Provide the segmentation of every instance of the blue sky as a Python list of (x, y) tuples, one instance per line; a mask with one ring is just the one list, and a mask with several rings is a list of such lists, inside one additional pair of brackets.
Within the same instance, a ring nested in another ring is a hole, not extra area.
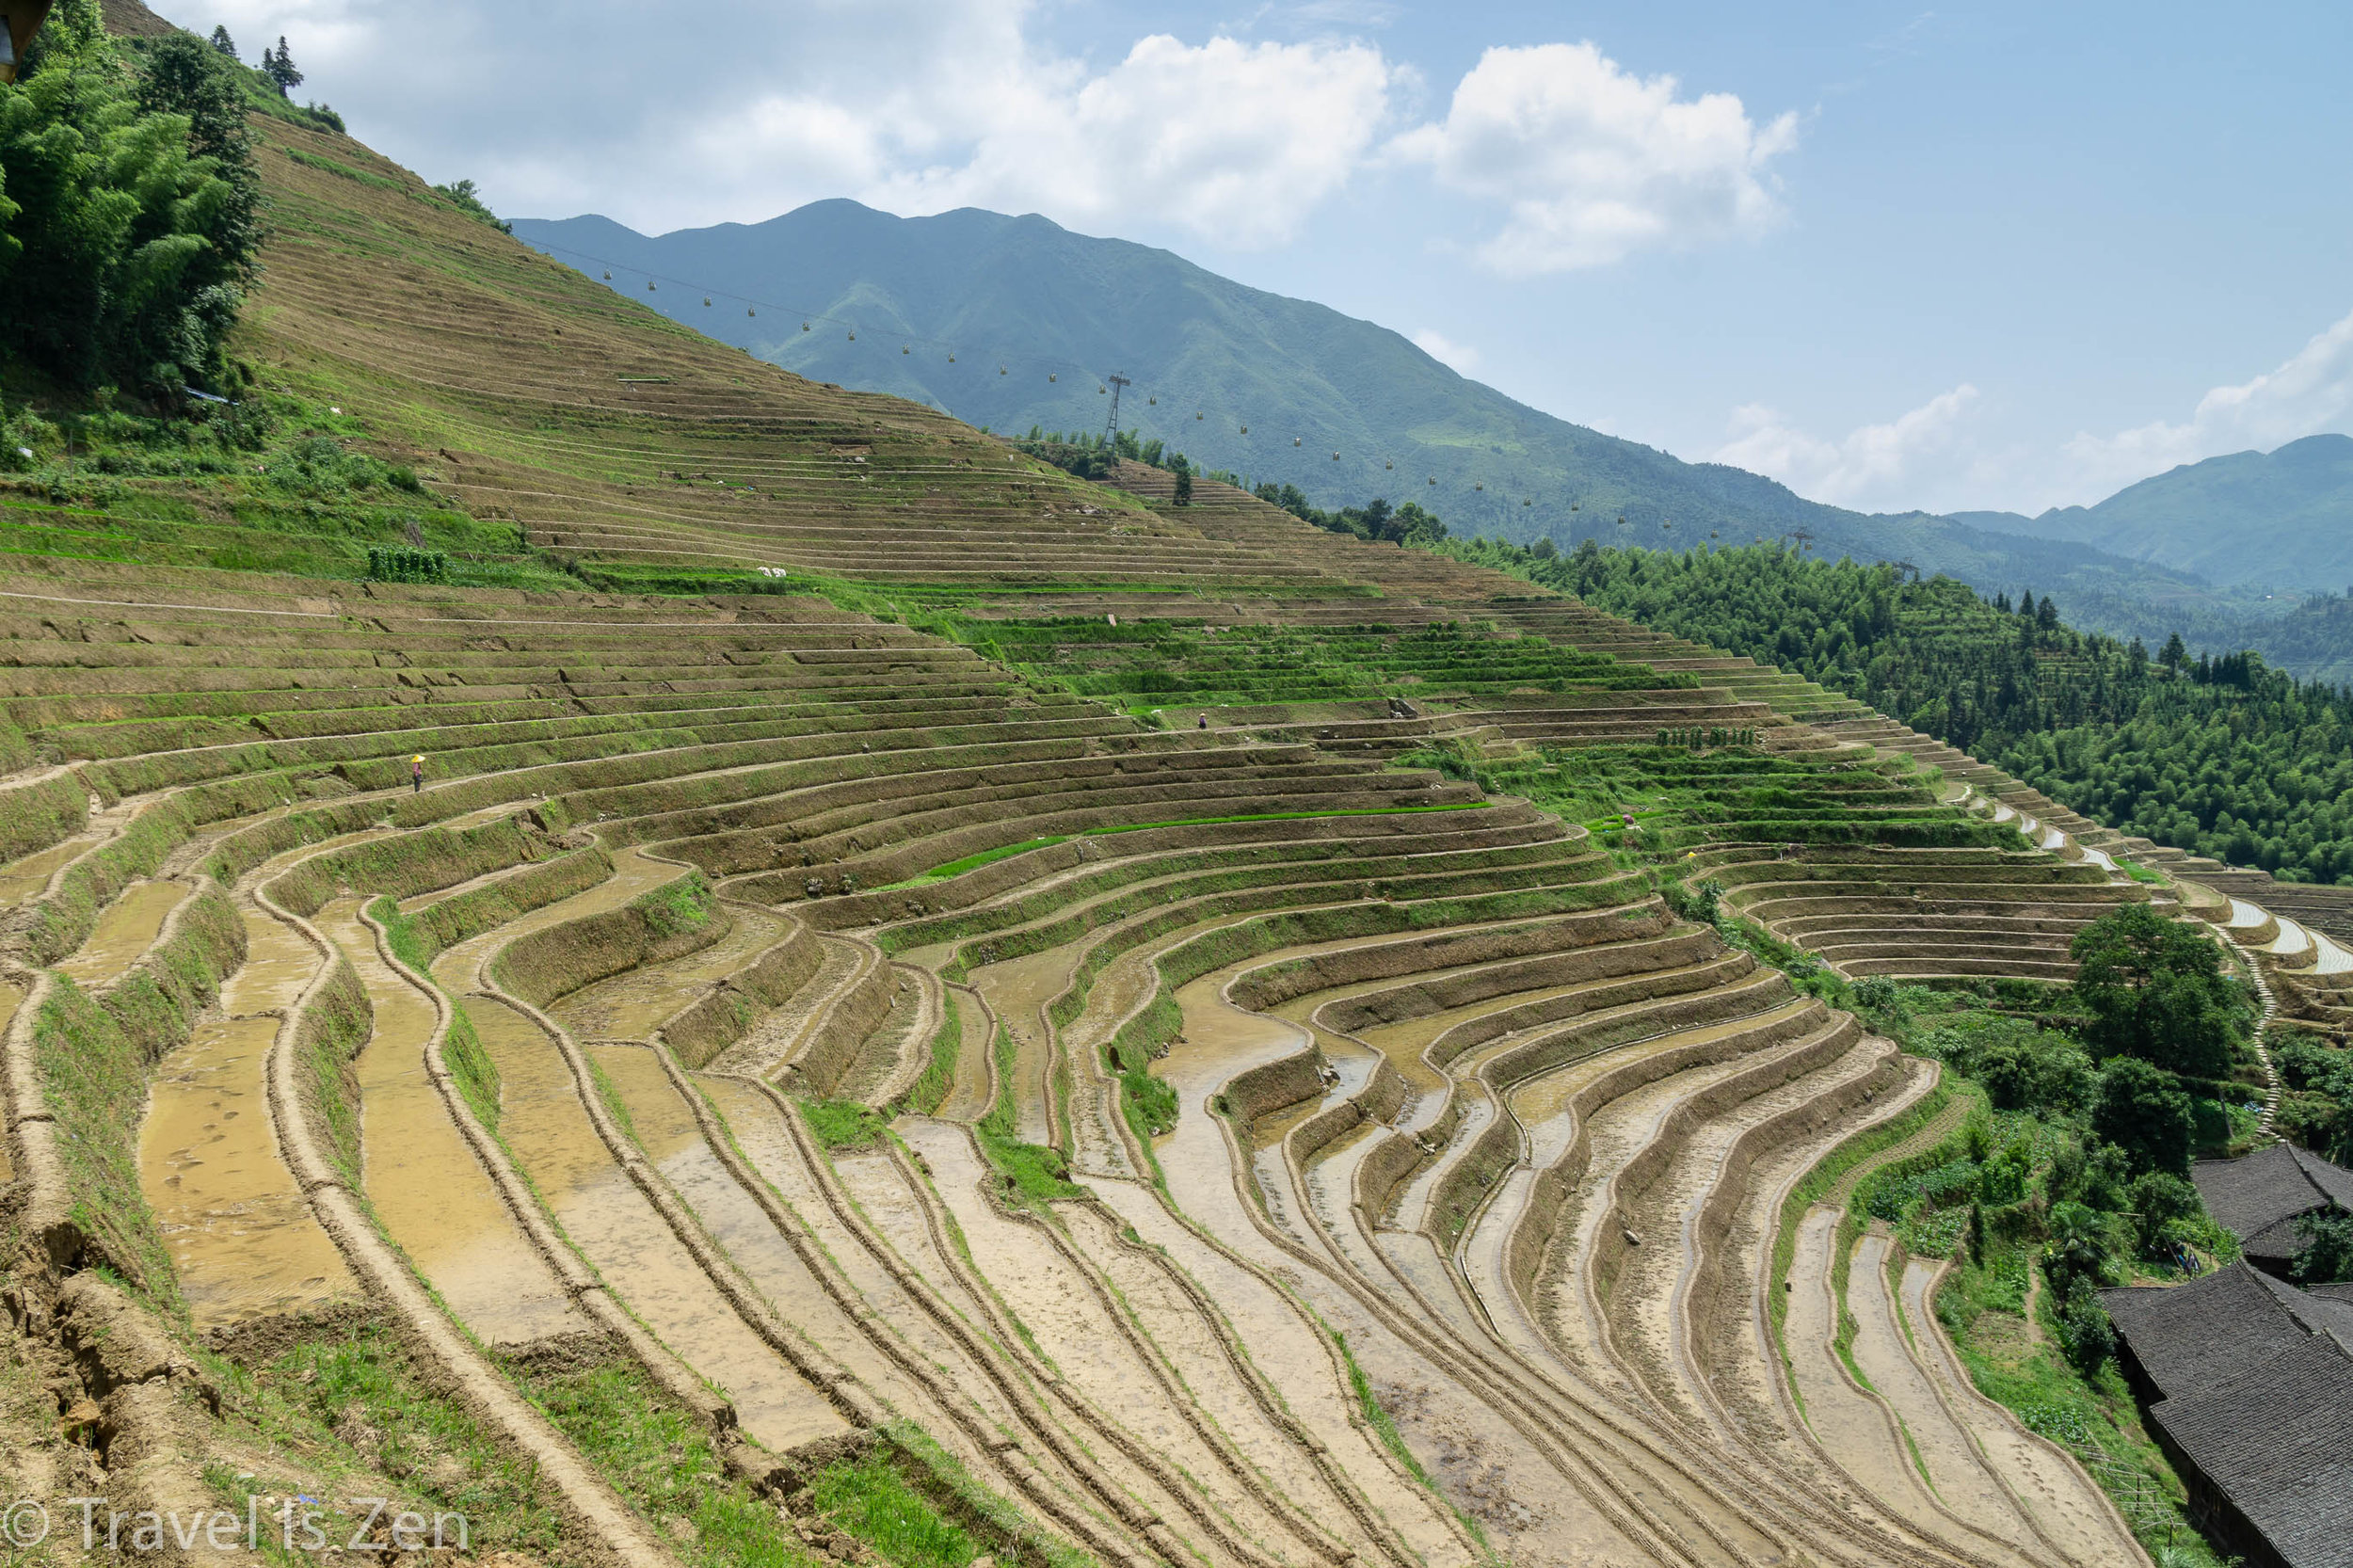
[(248, 57), (280, 33), (357, 135), (438, 181), (472, 176), (501, 212), (547, 217), (598, 211), (646, 231), (766, 217), (818, 197), (849, 196), (904, 214), (966, 204), (1043, 213), (1079, 230), (1164, 245), (1221, 273), (1397, 327), (1465, 372), (1550, 412), (1675, 452), (1769, 472), (1813, 497), (1872, 509), (2014, 507), (2089, 502), (2175, 463), (2353, 424), (2353, 7), (2132, 5), (1442, 5), (1339, 0), (1254, 7), (985, 0), (674, 0), (648, 34), (644, 8), (600, 0), (472, 7), (438, 0), (217, 0), (214, 14), (180, 13), (179, 23), (231, 25)]

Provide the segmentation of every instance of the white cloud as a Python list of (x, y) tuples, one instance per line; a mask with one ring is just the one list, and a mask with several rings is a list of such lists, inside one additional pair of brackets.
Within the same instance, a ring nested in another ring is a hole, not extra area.
[(337, 104), (359, 133), (437, 180), (473, 176), (501, 211), (546, 216), (597, 209), (643, 230), (764, 218), (816, 198), (848, 195), (908, 215), (969, 204), (1032, 211), (1080, 226), (1171, 225), (1235, 247), (1278, 243), (1365, 164), (1389, 116), (1393, 83), (1409, 79), (1370, 44), (1341, 40), (1247, 43), (1221, 35), (1196, 46), (1161, 34), (1144, 38), (1106, 68), (1065, 56), (1042, 40), (1035, 0), (810, 0), (782, 8), (744, 0), (700, 0), (665, 9), (656, 21), (614, 0), (581, 0), (556, 15), (537, 7), (460, 5), (445, 0), (215, 0), (248, 56), (282, 32), (312, 78), (303, 90)]
[(1466, 376), (1474, 375), (1483, 357), (1477, 348), (1452, 341), (1434, 329), (1426, 328), (1414, 333), (1411, 341), (1433, 359)]
[(2215, 387), (2202, 395), (2188, 420), (2178, 424), (2157, 421), (2105, 438), (2082, 432), (2064, 444), (2065, 489), (2070, 500), (2094, 503), (2121, 488), (2182, 464), (2250, 448), (2267, 450), (2303, 437), (2344, 426), (2353, 412), (2353, 312), (2314, 336), (2299, 352), (2274, 370), (2239, 384)]
[(1508, 207), (1502, 227), (1478, 248), (1481, 260), (1505, 276), (1525, 276), (1607, 264), (1641, 249), (1678, 247), (1757, 233), (1781, 215), (1767, 165), (1796, 143), (1797, 119), (1788, 113), (1759, 126), (1734, 94), (1717, 93), (1679, 100), (1673, 76), (1636, 77), (1587, 43), (1490, 48), (1458, 86), (1446, 119), (1410, 131), (1390, 144), (1395, 157), (1430, 166), (1443, 186)]
[(962, 162), (901, 172), (872, 187), (873, 200), (899, 212), (932, 212), (965, 204), (1043, 211), (1083, 225), (1167, 218), (1230, 245), (1266, 245), (1289, 238), (1310, 208), (1341, 187), (1362, 162), (1387, 113), (1392, 70), (1378, 49), (1362, 43), (1246, 44), (1222, 36), (1195, 48), (1164, 34), (1139, 40), (1116, 67), (1090, 77), (1063, 62), (1035, 63), (988, 96), (985, 120)]
[(1928, 480), (1924, 469), (1947, 469), (1963, 445), (1965, 416), (1979, 393), (1966, 382), (1888, 423), (1860, 426), (1836, 441), (1798, 430), (1773, 409), (1762, 405), (1748, 405), (1734, 412), (1731, 441), (1710, 455), (1710, 459), (1774, 477), (1809, 499), (1864, 509), (1903, 509)]
[[(965, 204), (1030, 212), (1098, 232), (1180, 232), (1233, 248), (1281, 244), (1362, 172), (1426, 165), (1440, 187), (1502, 204), (1508, 215), (1479, 252), (1493, 268), (1516, 275), (1608, 263), (1640, 249), (1756, 232), (1779, 212), (1766, 166), (1795, 139), (1791, 116), (1760, 125), (1727, 93), (1679, 99), (1673, 77), (1636, 78), (1587, 43), (1490, 49), (1458, 86), (1445, 118), (1393, 138), (1422, 95), (1418, 74), (1366, 39), (1397, 12), (1392, 0), (1316, 0), (1271, 8), (1198, 43), (1154, 33), (1111, 59), (1080, 58), (1058, 47), (1045, 0), (685, 0), (658, 17), (618, 0), (578, 0), (561, 8), (432, 0), (214, 0), (248, 58), (283, 33), (311, 78), (301, 92), (337, 105), (359, 134), (438, 182), (471, 176), (502, 212), (549, 216), (598, 210), (641, 230), (761, 219), (819, 198), (848, 195), (910, 216)], [(1383, 194), (1390, 207), (1422, 205), (1427, 193), (1401, 183)], [(1297, 33), (1288, 41), (1231, 37), (1276, 23)]]

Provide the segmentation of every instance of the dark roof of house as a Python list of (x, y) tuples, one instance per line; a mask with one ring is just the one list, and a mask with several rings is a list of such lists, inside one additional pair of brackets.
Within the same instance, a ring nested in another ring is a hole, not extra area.
[(2162, 1399), (2175, 1399), (2268, 1361), (2281, 1352), (2309, 1337), (2310, 1331), (2295, 1319), (2252, 1269), (2241, 1263), (2177, 1287), (2112, 1288), (2099, 1292), (2104, 1304)]
[(2192, 1393), (2153, 1406), (2149, 1416), (2293, 1568), (2343, 1568), (2353, 1560), (2353, 1358), (2327, 1337), (2310, 1337)]
[(2334, 1202), (2353, 1209), (2353, 1173), (2293, 1145), (2282, 1143), (2271, 1144), (2237, 1160), (2197, 1161), (2191, 1175), (2210, 1215), (2239, 1237), (2249, 1255), (2267, 1257), (2292, 1256), (2301, 1244), (2293, 1224), (2296, 1218)]
[(2301, 1288), (2260, 1272), (2257, 1277), (2290, 1315), (2311, 1333), (2330, 1335), (2348, 1355), (2353, 1355), (2353, 1286), (2332, 1285)]
[(2180, 1287), (2119, 1288), (2100, 1292), (2120, 1334), (2159, 1392), (2148, 1416), (2295, 1568), (2343, 1568), (2353, 1561), (2353, 1291), (2340, 1286), (2300, 1290), (2241, 1263)]

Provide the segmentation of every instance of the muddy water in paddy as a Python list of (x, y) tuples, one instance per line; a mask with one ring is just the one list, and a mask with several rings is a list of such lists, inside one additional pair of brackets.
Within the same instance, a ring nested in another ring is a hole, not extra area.
[(1903, 1438), (1885, 1410), (1855, 1384), (1833, 1349), (1838, 1306), (1833, 1285), (1834, 1237), (1844, 1211), (1819, 1205), (1801, 1218), (1796, 1232), (1784, 1338), (1794, 1390), (1801, 1401), (1805, 1422), (1832, 1461), (1895, 1515), (1936, 1534), (1950, 1529), (1950, 1522), (1935, 1506), (1904, 1448)]
[[(1236, 1480), (1178, 1411), (1114, 1321), (1105, 1304), (1041, 1230), (1002, 1214), (982, 1193), (986, 1172), (965, 1129), (927, 1119), (910, 1118), (902, 1126), (909, 1145), (922, 1155), (933, 1172), (935, 1188), (963, 1232), (977, 1269), (991, 1285), (1010, 1316), (1021, 1323), (1076, 1393), (1189, 1478), (1237, 1532), (1288, 1561), (1302, 1558), (1301, 1546)], [(1096, 1455), (1116, 1472), (1128, 1472), (1129, 1463), (1105, 1443)], [(1169, 1521), (1190, 1539), (1199, 1525), (1177, 1512)], [(1139, 1471), (1128, 1481), (1148, 1496), (1159, 1489)], [(1201, 1548), (1224, 1556), (1204, 1540)]]
[(134, 884), (101, 914), (88, 940), (55, 968), (86, 989), (104, 986), (124, 974), (153, 942), (166, 919), (193, 890), (184, 884), (169, 881), (152, 881)]
[(830, 1157), (838, 1180), (865, 1221), (899, 1262), (930, 1288), (934, 1297), (962, 1319), (966, 1326), (992, 1342), (998, 1336), (988, 1318), (949, 1267), (931, 1239), (922, 1207), (894, 1162), (882, 1154), (837, 1151)]
[[(1224, 1138), (1207, 1103), (1238, 1071), (1296, 1051), (1303, 1043), (1295, 1026), (1245, 1012), (1218, 996), (1231, 970), (1214, 972), (1177, 990), (1186, 1038), (1160, 1065), (1182, 1105), (1177, 1129), (1156, 1143), (1173, 1200), (1225, 1243), (1295, 1286), (1328, 1321), (1342, 1331), (1380, 1398), (1397, 1417), (1407, 1442), (1452, 1499), (1508, 1543), (1505, 1551), (1568, 1560), (1641, 1562), (1647, 1555), (1609, 1526), (1565, 1483), (1557, 1470), (1494, 1411), (1369, 1316), (1358, 1302), (1320, 1271), (1305, 1269), (1258, 1232), (1237, 1190)], [(1460, 1546), (1430, 1547), (1454, 1557)], [(1374, 1495), (1395, 1495), (1394, 1482)]]
[(1751, 1129), (1779, 1115), (1839, 1094), (1880, 1069), (1889, 1047), (1868, 1036), (1860, 1038), (1835, 1059), (1778, 1086), (1769, 1088), (1706, 1120), (1677, 1145), (1673, 1158), (1641, 1200), (1646, 1244), (1622, 1261), (1609, 1308), (1620, 1355), (1637, 1367), (1661, 1402), (1704, 1421), (1708, 1414), (1704, 1396), (1695, 1386), (1686, 1342), (1689, 1296), (1704, 1239), (1698, 1231), (1699, 1217), (1721, 1179), (1732, 1146)]
[(1728, 1422), (1735, 1442), (1774, 1464), (1791, 1485), (1876, 1528), (1902, 1532), (1904, 1528), (1804, 1441), (1803, 1428), (1782, 1400), (1786, 1373), (1769, 1317), (1766, 1290), (1781, 1291), (1772, 1260), (1783, 1204), (1790, 1188), (1838, 1144), (1865, 1128), (1901, 1114), (1933, 1085), (1931, 1075), (1915, 1071), (1904, 1085), (1876, 1099), (1868, 1112), (1870, 1123), (1849, 1117), (1766, 1151), (1747, 1176), (1742, 1202), (1721, 1245), (1721, 1275), (1712, 1295), (1691, 1297), (1688, 1322), (1676, 1328)]
[(1926, 1373), (1913, 1359), (1905, 1323), (1901, 1323), (1886, 1272), (1891, 1238), (1868, 1233), (1859, 1239), (1849, 1269), (1848, 1304), (1857, 1326), (1851, 1352), (1863, 1374), (1898, 1416), (1916, 1462), (1924, 1466), (1937, 1496), (1988, 1538), (1981, 1548), (1998, 1560), (1999, 1544), (2011, 1548), (2010, 1560), (2023, 1566), (2047, 1555), (2048, 1547), (2035, 1536), (1984, 1464), (1973, 1443), (1943, 1405)]
[(1935, 1327), (1930, 1298), (1941, 1266), (1931, 1260), (1909, 1259), (1901, 1284), (1901, 1301), (1920, 1363), (1950, 1408), (1973, 1436), (1978, 1451), (2041, 1531), (2074, 1561), (2089, 1564), (2131, 1560), (2133, 1555), (2118, 1520), (2093, 1483), (2072, 1463), (2026, 1435), (2006, 1413), (1980, 1395), (1955, 1362), (1948, 1344)]
[(738, 1184), (705, 1142), (690, 1110), (649, 1047), (595, 1047), (597, 1060), (627, 1108), (640, 1145), (758, 1292), (792, 1330), (817, 1343), (897, 1410), (922, 1424), (932, 1436), (968, 1464), (984, 1463), (959, 1428), (949, 1422), (927, 1393), (871, 1344), (750, 1195)]
[(349, 1294), (355, 1288), (342, 1259), (279, 1154), (266, 1101), (265, 1066), (280, 1020), (259, 1011), (290, 1007), (319, 967), (319, 955), (297, 933), (248, 904), (242, 909), (248, 943), (248, 961), (223, 985), (218, 1016), (199, 1024), (187, 1043), (168, 1054), (155, 1071), (139, 1139), (139, 1176), (198, 1328), (204, 1328)]
[(571, 1074), (553, 1042), (525, 1016), (485, 997), (466, 1004), (480, 1038), (502, 1073), (502, 1135), (559, 1224), (657, 1337), (729, 1395), (747, 1434), (776, 1452), (846, 1430), (840, 1416), (746, 1325), (697, 1267), (648, 1201), (613, 1160), (588, 1118)]
[[(1101, 1182), (1095, 1188), (1109, 1208), (1204, 1288), (1292, 1416), (1327, 1448), (1332, 1460), (1423, 1561), (1458, 1568), (1473, 1560), (1435, 1511), (1434, 1500), (1390, 1465), (1367, 1430), (1350, 1419), (1353, 1398), (1327, 1343), (1309, 1320), (1276, 1288), (1236, 1262), (1173, 1216), (1147, 1188), (1133, 1183)], [(1326, 1528), (1346, 1533), (1349, 1523), (1337, 1511), (1317, 1515)], [(1304, 1490), (1291, 1495), (1303, 1500), (1314, 1494)]]
[(1018, 1139), (1042, 1145), (1054, 1140), (1047, 1101), (1051, 1048), (1042, 1013), (1043, 1005), (1066, 986), (1080, 953), (1075, 944), (971, 970), (970, 983), (984, 997), (1012, 1037), (1013, 1073), (1005, 1087), (1014, 1110)]
[(0, 868), (0, 908), (13, 907), (39, 895), (58, 869), (93, 847), (97, 840), (80, 835)]
[(936, 1112), (942, 1120), (965, 1123), (975, 1122), (986, 1113), (991, 1080), (988, 1059), (991, 1044), (989, 1016), (980, 1001), (968, 992), (950, 986), (945, 993), (959, 1023), (959, 1048), (952, 1085)]
[(1300, 1445), (1272, 1419), (1236, 1368), (1220, 1328), (1177, 1284), (1172, 1262), (1120, 1241), (1116, 1219), (1093, 1204), (1063, 1203), (1055, 1206), (1074, 1246), (1109, 1280), (1144, 1332), (1168, 1357), (1196, 1404), (1233, 1445), (1261, 1484), (1280, 1493), (1315, 1523), (1331, 1531), (1360, 1557), (1376, 1548)]
[(549, 1010), (577, 1039), (649, 1040), (657, 1025), (697, 999), (709, 986), (751, 964), (760, 952), (782, 939), (790, 929), (784, 920), (762, 912), (729, 905), (725, 911), (733, 923), (727, 934), (707, 947), (671, 962), (632, 970), (568, 995)]
[(586, 1326), (497, 1193), (425, 1069), (425, 1049), (438, 1019), (432, 1003), (380, 957), (372, 932), (359, 918), (360, 898), (346, 897), (332, 902), (317, 916), (316, 924), (349, 958), (374, 1007), (373, 1031), (356, 1064), (362, 1097), (363, 1186), (379, 1221), (460, 1319), (480, 1337), (491, 1343), (518, 1344)]
[[(1599, 1306), (1587, 1288), (1593, 1253), (1603, 1228), (1614, 1222), (1614, 1205), (1604, 1200), (1611, 1178), (1648, 1144), (1681, 1102), (1747, 1065), (1738, 1060), (1694, 1066), (1631, 1089), (1594, 1110), (1590, 1121), (1587, 1160), (1567, 1201), (1567, 1221), (1556, 1238), (1541, 1292), (1540, 1311), (1561, 1352), (1580, 1372), (1623, 1399), (1639, 1400), (1641, 1395), (1610, 1351)], [(1749, 1019), (1612, 1050), (1556, 1071), (1515, 1090), (1513, 1098), (1544, 1166), (1556, 1162), (1577, 1133), (1571, 1099), (1594, 1082), (1642, 1057), (1748, 1027)], [(1500, 1262), (1501, 1233), (1489, 1230), (1481, 1296), (1495, 1292), (1488, 1309), (1499, 1319), (1512, 1316), (1493, 1272)]]
[(1007, 1419), (994, 1390), (875, 1256), (832, 1215), (773, 1102), (746, 1083), (719, 1077), (703, 1077), (696, 1081), (707, 1089), (746, 1158), (817, 1240), (875, 1317), (872, 1320), (937, 1369), (995, 1425), (1005, 1426)]

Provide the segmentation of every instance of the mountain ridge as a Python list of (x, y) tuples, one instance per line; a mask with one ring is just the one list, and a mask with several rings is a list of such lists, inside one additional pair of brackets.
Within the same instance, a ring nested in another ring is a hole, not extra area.
[[(2289, 609), (2160, 561), (2137, 560), (2090, 541), (1922, 513), (1868, 515), (1806, 500), (1772, 479), (1727, 465), (1693, 462), (1545, 414), (1445, 366), (1393, 328), (1225, 279), (1166, 249), (1075, 233), (1037, 215), (1009, 216), (970, 208), (907, 219), (835, 198), (762, 221), (645, 235), (604, 216), (513, 220), (516, 236), (683, 324), (813, 379), (905, 397), (997, 431), (1102, 431), (1111, 409), (1106, 378), (1115, 369), (1134, 382), (1119, 406), (1122, 425), (1251, 482), (1292, 483), (1318, 506), (1414, 499), (1441, 515), (1456, 535), (1681, 547), (1782, 537), (1824, 555), (1897, 561), (1983, 589), (2052, 595), (2071, 619), (2158, 642), (2176, 630), (2202, 648), (2264, 647), (2265, 626)], [(2353, 666), (2353, 648), (2310, 658), (2305, 638), (2295, 657), (2306, 674)]]
[(2297, 583), (2353, 583), (2353, 436), (2324, 432), (2285, 443), (2267, 453), (2252, 449), (2185, 463), (2125, 488), (2091, 506), (2053, 507), (2034, 517), (2006, 512), (1955, 513), (1955, 520), (1993, 532), (2089, 544), (2105, 552), (2200, 574), (2224, 586), (2259, 584), (2279, 591)]

